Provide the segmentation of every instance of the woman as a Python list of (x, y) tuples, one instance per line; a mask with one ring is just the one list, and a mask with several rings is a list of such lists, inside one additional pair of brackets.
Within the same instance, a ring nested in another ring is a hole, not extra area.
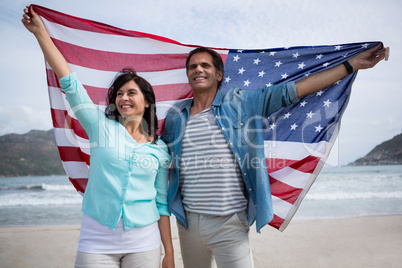
[(160, 245), (162, 240), (165, 252), (162, 267), (174, 267), (174, 260), (167, 200), (167, 178), (170, 159), (166, 145), (156, 136), (157, 122), (155, 110), (155, 98), (151, 85), (144, 79), (140, 77), (131, 69), (124, 69), (116, 78), (108, 93), (108, 107), (103, 114), (91, 101), (82, 85), (50, 38), (40, 18), (31, 8), (27, 7), (24, 11), (22, 23), (37, 39), (47, 61), (60, 80), (60, 84), (75, 115), (87, 133), (91, 148), (88, 181), (82, 204), (83, 216), (75, 267), (160, 267)]

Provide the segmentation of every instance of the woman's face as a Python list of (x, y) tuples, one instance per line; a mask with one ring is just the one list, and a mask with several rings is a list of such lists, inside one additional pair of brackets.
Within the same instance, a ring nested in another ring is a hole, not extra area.
[(133, 116), (142, 118), (144, 114), (145, 108), (149, 107), (149, 103), (145, 99), (143, 94), (139, 86), (132, 80), (130, 80), (123, 85), (117, 92), (115, 103), (116, 107), (121, 116), (126, 119)]

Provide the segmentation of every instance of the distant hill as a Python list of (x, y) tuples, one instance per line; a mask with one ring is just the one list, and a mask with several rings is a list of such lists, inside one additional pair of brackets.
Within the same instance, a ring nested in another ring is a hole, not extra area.
[(384, 142), (377, 146), (370, 152), (364, 157), (357, 160), (349, 165), (402, 165), (402, 133), (389, 140)]
[(53, 130), (43, 131), (37, 130), (33, 130), (25, 134), (8, 134), (0, 137), (0, 176), (3, 177), (28, 176), (53, 175), (64, 175), (65, 172), (62, 166), (56, 144)]

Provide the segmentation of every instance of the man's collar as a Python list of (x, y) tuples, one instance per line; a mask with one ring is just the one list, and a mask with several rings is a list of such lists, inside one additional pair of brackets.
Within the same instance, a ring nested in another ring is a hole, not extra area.
[(222, 94), (221, 90), (218, 89), (216, 95), (212, 104), (212, 106), (221, 106), (222, 98)]

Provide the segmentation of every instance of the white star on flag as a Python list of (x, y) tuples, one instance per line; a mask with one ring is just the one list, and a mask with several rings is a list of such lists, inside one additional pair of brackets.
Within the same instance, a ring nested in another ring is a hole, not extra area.
[(303, 61), (302, 63), (298, 64), (298, 69), (304, 69), (304, 67), (306, 66)]
[(311, 110), (310, 112), (306, 114), (308, 118), (312, 118), (312, 117), (314, 114)]
[(324, 102), (324, 106), (329, 107), (331, 103), (329, 100), (329, 99), (325, 101)]

